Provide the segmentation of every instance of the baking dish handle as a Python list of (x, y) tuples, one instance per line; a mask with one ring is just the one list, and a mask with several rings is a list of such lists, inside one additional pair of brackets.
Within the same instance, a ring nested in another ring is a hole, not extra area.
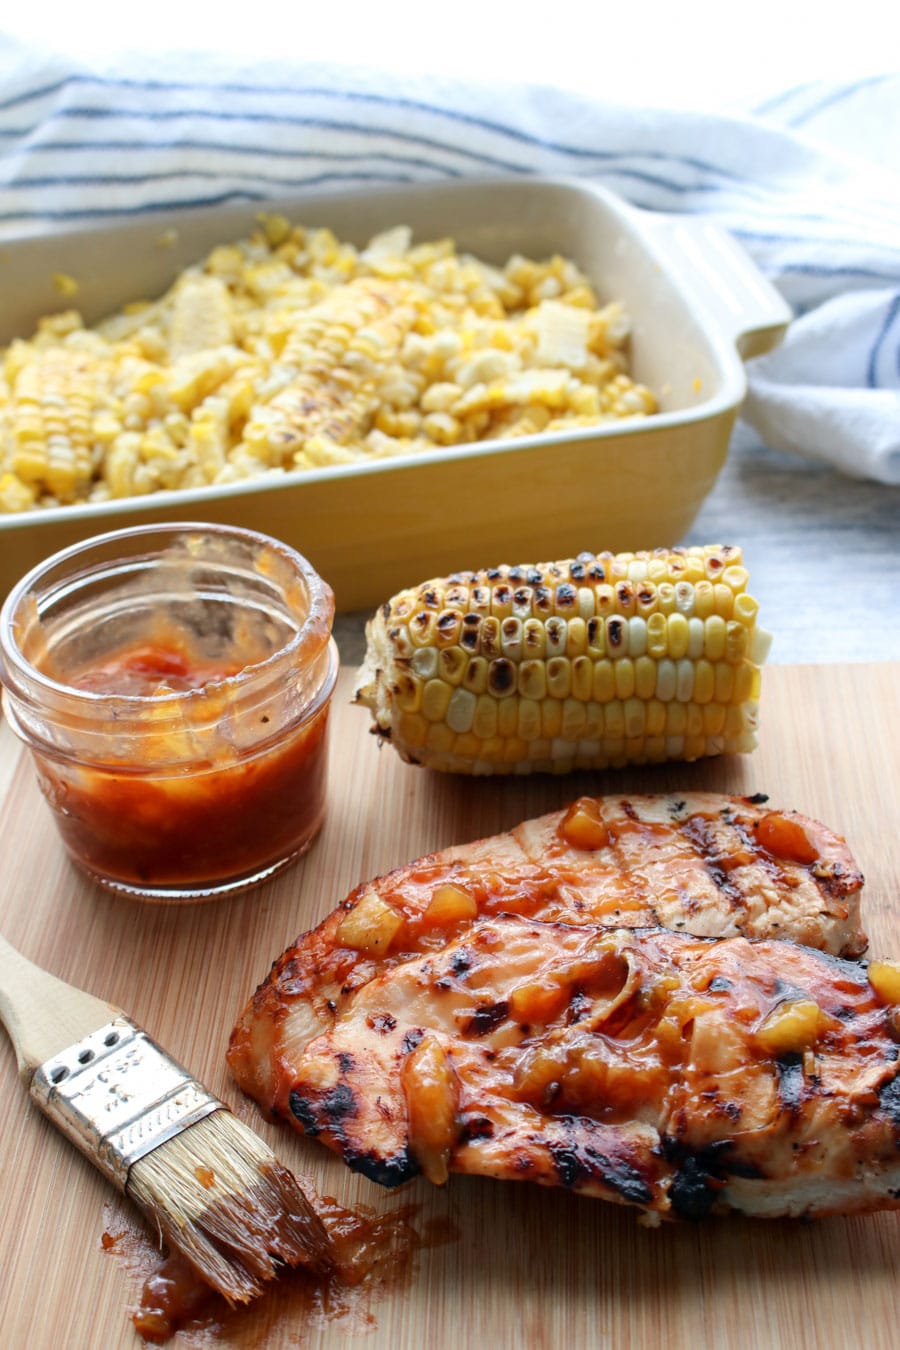
[(650, 244), (664, 254), (670, 265), (674, 260), (682, 288), (708, 310), (718, 329), (735, 343), (742, 358), (747, 359), (770, 351), (780, 343), (793, 316), (789, 305), (761, 272), (744, 248), (724, 229), (713, 221), (639, 211), (639, 226)]

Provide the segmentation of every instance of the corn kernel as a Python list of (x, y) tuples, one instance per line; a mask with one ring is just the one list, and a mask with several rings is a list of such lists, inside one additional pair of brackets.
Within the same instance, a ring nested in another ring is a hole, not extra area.
[(543, 738), (550, 740), (560, 735), (562, 724), (562, 703), (553, 697), (544, 700), (540, 706), (541, 720), (541, 734)]
[(614, 661), (614, 677), (616, 698), (623, 700), (631, 698), (634, 694), (636, 677), (635, 672), (635, 663), (629, 658)]
[(472, 730), (475, 736), (481, 740), (488, 740), (496, 735), (498, 720), (498, 701), (487, 694), (478, 697), (472, 724)]

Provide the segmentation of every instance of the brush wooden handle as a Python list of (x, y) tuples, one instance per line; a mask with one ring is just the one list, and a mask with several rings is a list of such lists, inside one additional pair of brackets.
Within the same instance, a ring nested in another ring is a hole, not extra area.
[(35, 1070), (51, 1058), (120, 1015), (119, 1009), (64, 982), (29, 961), (0, 936), (0, 1017), (14, 1046), (20, 1074), (25, 1082), (30, 1082)]

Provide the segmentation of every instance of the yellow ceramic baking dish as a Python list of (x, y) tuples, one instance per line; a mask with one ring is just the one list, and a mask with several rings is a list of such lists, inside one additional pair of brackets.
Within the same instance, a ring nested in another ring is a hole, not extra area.
[[(253, 527), (298, 547), (334, 588), (341, 611), (371, 606), (407, 583), (459, 569), (573, 555), (583, 550), (648, 548), (676, 543), (686, 532), (724, 463), (733, 423), (745, 393), (744, 359), (774, 347), (790, 321), (789, 309), (739, 246), (713, 223), (640, 211), (584, 180), (538, 178), (404, 187), (370, 193), (294, 197), (265, 203), (298, 223), (330, 226), (338, 236), (362, 245), (377, 232), (398, 224), (411, 225), (416, 241), (452, 235), (460, 249), (500, 264), (516, 251), (535, 258), (560, 253), (577, 261), (603, 299), (622, 300), (633, 321), (632, 374), (658, 394), (661, 411), (651, 417), (358, 464), (308, 470), (227, 486), (171, 491), (119, 501), (48, 509), (0, 517), (0, 594), (49, 553), (99, 532), (146, 522), (197, 519)], [(259, 204), (143, 216), (125, 223), (6, 242), (0, 249), (0, 344), (31, 333), (39, 317), (63, 307), (53, 277), (63, 272), (78, 283), (77, 305), (88, 324), (131, 300), (154, 297), (214, 245), (244, 236), (256, 225)]]

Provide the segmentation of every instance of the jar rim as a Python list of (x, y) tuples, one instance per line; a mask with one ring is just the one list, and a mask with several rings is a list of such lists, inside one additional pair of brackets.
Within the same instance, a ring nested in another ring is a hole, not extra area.
[(234, 674), (209, 680), (204, 688), (236, 687), (253, 677), (262, 676), (287, 660), (299, 668), (309, 669), (327, 650), (331, 637), (334, 608), (334, 593), (306, 557), (296, 549), (273, 536), (241, 526), (199, 521), (183, 521), (133, 526), (96, 535), (61, 549), (31, 568), (12, 589), (0, 609), (0, 677), (12, 693), (20, 694), (15, 677), (26, 680), (32, 687), (72, 701), (72, 706), (88, 709), (114, 698), (118, 706), (138, 711), (149, 706), (175, 708), (197, 702), (196, 688), (149, 694), (99, 692), (68, 684), (44, 673), (26, 657), (14, 635), (16, 614), (43, 577), (83, 555), (86, 559), (117, 542), (176, 538), (194, 535), (218, 536), (273, 550), (290, 564), (306, 587), (308, 613), (284, 644), (261, 661), (249, 662)]

